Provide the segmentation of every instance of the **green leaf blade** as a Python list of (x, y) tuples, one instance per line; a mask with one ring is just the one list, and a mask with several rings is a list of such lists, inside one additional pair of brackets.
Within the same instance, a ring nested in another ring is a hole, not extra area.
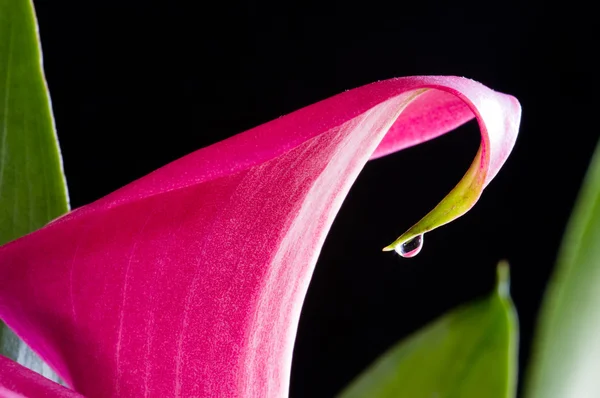
[[(0, 245), (16, 239), (41, 227), (69, 210), (68, 195), (48, 92), (42, 66), (42, 59), (35, 14), (31, 0), (0, 0)], [(52, 370), (9, 329), (0, 322), (0, 353), (55, 381), (59, 380)]]
[(600, 396), (600, 379), (597, 374), (600, 367), (600, 188), (600, 142), (599, 142), (579, 195), (562, 244), (555, 271), (547, 290), (538, 326), (531, 366), (528, 373), (526, 396), (530, 398), (576, 397), (583, 398)]
[(507, 280), (502, 278), (507, 266), (502, 265), (499, 269), (498, 290), (491, 296), (456, 309), (395, 346), (380, 358), (341, 393), (340, 398), (370, 397), (374, 398), (409, 397), (438, 398), (474, 398), (478, 397), (497, 398), (515, 397), (516, 389), (518, 331), (516, 312), (508, 295)]
[(37, 25), (31, 1), (15, 0), (0, 0), (0, 76), (0, 245), (15, 239), (41, 227), (51, 220), (67, 212), (69, 208), (66, 185), (62, 169), (60, 152), (54, 126), (50, 102), (41, 63), (41, 54), (37, 33)]

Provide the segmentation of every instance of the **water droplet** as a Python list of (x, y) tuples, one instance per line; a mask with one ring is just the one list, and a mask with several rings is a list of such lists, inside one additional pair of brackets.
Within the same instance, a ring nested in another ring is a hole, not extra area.
[(423, 246), (424, 235), (421, 234), (399, 245), (394, 250), (403, 257), (406, 258), (410, 258), (416, 256), (421, 250)]

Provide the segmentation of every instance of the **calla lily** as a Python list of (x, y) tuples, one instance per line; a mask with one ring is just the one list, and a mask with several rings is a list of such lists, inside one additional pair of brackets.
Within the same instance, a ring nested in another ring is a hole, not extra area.
[(50, 398), (73, 398), (82, 397), (81, 395), (54, 382), (30, 370), (7, 358), (0, 356), (0, 397), (5, 398), (35, 398), (39, 397)]
[[(186, 156), (89, 205), (79, 208), (41, 229), (0, 248), (0, 317), (28, 344), (77, 392), (89, 397), (136, 396), (278, 397), (287, 395), (293, 346), (302, 304), (322, 244), (336, 214), (357, 175), (368, 160), (432, 139), (476, 117), (481, 130), (481, 145), (474, 162), (460, 183), (437, 207), (386, 249), (401, 251), (405, 243), (464, 214), (472, 206), (508, 157), (516, 139), (521, 109), (515, 98), (493, 91), (472, 80), (456, 77), (407, 77), (378, 82), (327, 99)], [(25, 370), (11, 370), (16, 379), (42, 384)], [(2, 376), (0, 394), (14, 387)], [(2, 371), (17, 365), (0, 361)], [(55, 396), (74, 396), (66, 389)]]

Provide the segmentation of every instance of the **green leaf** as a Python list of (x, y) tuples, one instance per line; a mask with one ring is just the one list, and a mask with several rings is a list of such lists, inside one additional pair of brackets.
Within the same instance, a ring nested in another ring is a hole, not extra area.
[(366, 397), (373, 398), (401, 397), (412, 398), (507, 398), (515, 396), (516, 388), (518, 338), (518, 320), (509, 293), (508, 265), (502, 262), (498, 267), (498, 281), (496, 291), (489, 297), (469, 304), (452, 311), (394, 347), (381, 357), (342, 392), (340, 398)]
[(532, 398), (575, 397), (579, 398), (600, 397), (600, 294), (600, 143), (599, 141), (568, 226), (560, 251), (555, 271), (547, 290), (540, 317), (531, 365), (528, 374), (526, 396)]
[[(0, 245), (40, 228), (53, 219), (67, 212), (69, 208), (66, 185), (62, 169), (60, 152), (55, 131), (49, 97), (43, 72), (41, 54), (35, 15), (32, 3), (28, 0), (0, 0)], [(0, 323), (0, 353), (17, 361), (26, 366), (47, 376), (50, 369), (8, 329)]]
[(0, 245), (8, 242), (35, 230), (68, 211), (68, 203), (66, 185), (62, 170), (61, 159), (47, 90), (41, 62), (41, 54), (37, 34), (37, 25), (32, 5), (29, 0), (0, 0)]

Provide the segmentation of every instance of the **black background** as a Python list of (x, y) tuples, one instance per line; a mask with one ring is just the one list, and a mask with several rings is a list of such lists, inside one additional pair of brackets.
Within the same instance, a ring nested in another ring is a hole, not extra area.
[(449, 309), (488, 292), (493, 286), (496, 262), (504, 257), (512, 264), (512, 291), (521, 321), (521, 368), (527, 363), (536, 316), (566, 222), (599, 134), (595, 123), (598, 62), (591, 60), (596, 50), (593, 13), (572, 1), (553, 6), (539, 2), (490, 2), (466, 3), (431, 0), (297, 3), (231, 2), (64, 2), (36, 0), (45, 64), (73, 207), (84, 205), (187, 153), (340, 92), (381, 79), (412, 75), (437, 74), (466, 76), (519, 98), (523, 107), (522, 131), (509, 161), (470, 214), (428, 235), (422, 254), (407, 261), (380, 249), (431, 209), (457, 183), (477, 151), (479, 132), (474, 122), (436, 140), (369, 163), (359, 177), (336, 220), (320, 257), (302, 314), (294, 356), (291, 397), (331, 397), (388, 347)]

